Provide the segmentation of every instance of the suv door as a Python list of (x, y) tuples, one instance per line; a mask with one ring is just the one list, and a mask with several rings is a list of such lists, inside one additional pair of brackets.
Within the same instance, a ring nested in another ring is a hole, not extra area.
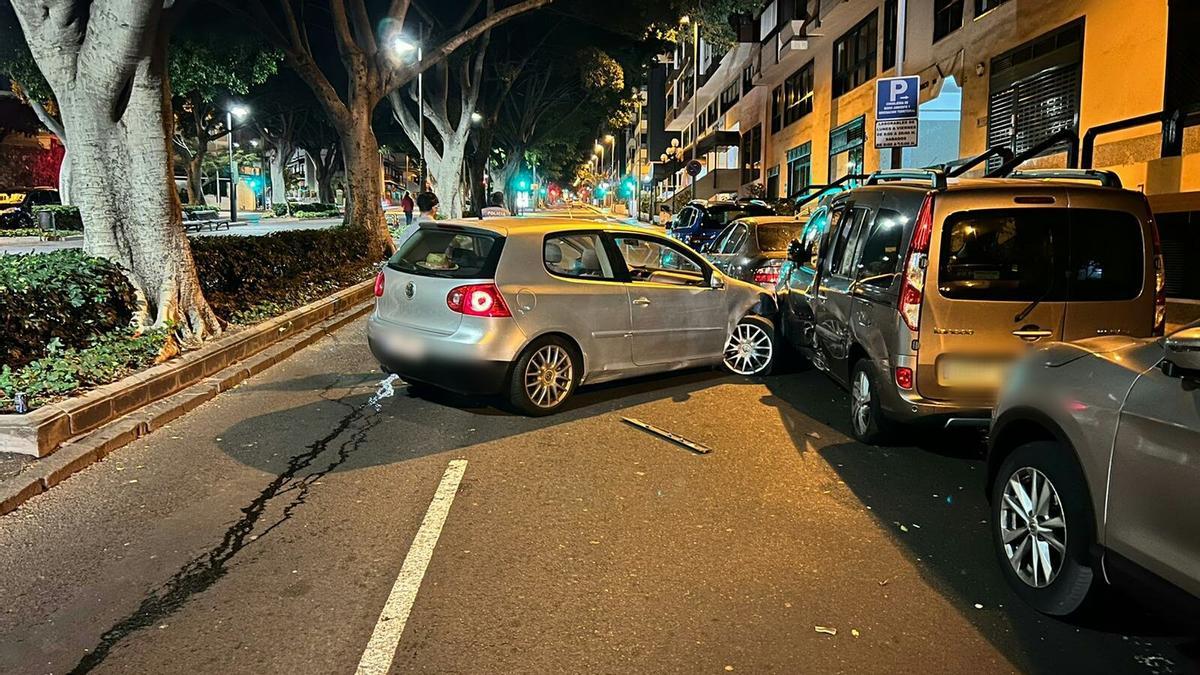
[(851, 317), (859, 245), (872, 220), (873, 212), (870, 204), (878, 202), (878, 195), (867, 195), (862, 199), (849, 202), (829, 231), (830, 250), (820, 266), (821, 276), (815, 297), (816, 302), (814, 310), (816, 342), (827, 370), (838, 382), (847, 383), (849, 378), (847, 359), (849, 355), (852, 334)]
[[(1141, 374), (1131, 389), (1122, 408), (1111, 460), (1105, 539), (1106, 547), (1195, 595), (1200, 596), (1200, 513), (1197, 509), (1196, 496), (1200, 494), (1200, 387), (1181, 377), (1169, 377), (1157, 366)], [(1152, 344), (1146, 348), (1161, 349), (1160, 344)], [(1096, 448), (1107, 453), (1109, 448)]]
[(1074, 190), (1069, 192), (1071, 226), (1067, 300), (1063, 339), (1070, 340), (1114, 334), (1148, 337), (1154, 333), (1156, 280), (1152, 229), (1140, 195), (1093, 190)]
[(829, 206), (823, 205), (813, 212), (797, 238), (802, 248), (810, 257), (807, 263), (800, 265), (789, 262), (785, 265), (784, 297), (780, 303), (783, 321), (783, 331), (793, 346), (803, 349), (812, 348), (812, 307), (815, 291), (814, 284), (821, 258), (821, 247), (825, 240), (830, 221), (834, 218)]
[(921, 397), (990, 406), (1011, 362), (1031, 346), (1063, 338), (1069, 229), (1064, 191), (1059, 191), (1052, 199), (1059, 206), (1047, 208), (1045, 202), (1015, 203), (997, 208), (978, 208), (977, 197), (965, 203), (935, 198), (935, 227), (931, 238), (919, 329), (916, 384)]
[(680, 362), (709, 357), (720, 358), (727, 332), (724, 289), (713, 289), (709, 283), (713, 270), (694, 253), (672, 241), (650, 235), (617, 232), (610, 235), (625, 267), (632, 315), (632, 351), (634, 363), (640, 366)]

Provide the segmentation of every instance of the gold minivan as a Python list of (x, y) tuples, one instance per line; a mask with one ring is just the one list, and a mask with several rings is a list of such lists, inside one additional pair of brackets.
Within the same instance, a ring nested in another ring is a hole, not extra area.
[(1107, 335), (1161, 336), (1165, 320), (1164, 276), (1157, 232), (1144, 194), (1122, 189), (1117, 175), (1102, 171), (1024, 171), (1007, 178), (947, 180), (940, 170), (877, 172), (863, 186), (835, 196), (808, 223), (792, 247), (778, 287), (782, 330), (789, 342), (851, 392), (851, 418), (854, 435), (866, 442), (880, 442), (896, 424), (934, 418), (945, 426), (985, 426), (1010, 363), (1033, 345)]

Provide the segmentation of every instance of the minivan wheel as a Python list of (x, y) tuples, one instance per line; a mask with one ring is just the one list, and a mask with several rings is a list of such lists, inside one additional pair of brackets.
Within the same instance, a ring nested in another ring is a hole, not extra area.
[(772, 372), (778, 355), (777, 334), (774, 324), (767, 318), (755, 315), (750, 315), (743, 318), (730, 333), (723, 351), (723, 362), (727, 369), (736, 374), (744, 376), (768, 375)]
[(1082, 470), (1067, 450), (1056, 442), (1038, 441), (1019, 446), (1003, 461), (991, 487), (993, 540), (999, 563), (1009, 584), (1022, 599), (1039, 611), (1052, 615), (1070, 615), (1081, 606), (1093, 584), (1094, 575), (1088, 561), (1089, 550), (1094, 540), (1091, 506)]
[(872, 361), (867, 358), (861, 358), (855, 363), (850, 381), (851, 387), (850, 416), (853, 436), (861, 442), (874, 445), (886, 441), (894, 431), (894, 425), (881, 408), (878, 385), (879, 380)]
[(509, 379), (508, 400), (519, 412), (533, 416), (549, 415), (560, 409), (578, 385), (580, 369), (574, 346), (560, 337), (548, 336), (537, 340), (527, 347), (514, 365)]

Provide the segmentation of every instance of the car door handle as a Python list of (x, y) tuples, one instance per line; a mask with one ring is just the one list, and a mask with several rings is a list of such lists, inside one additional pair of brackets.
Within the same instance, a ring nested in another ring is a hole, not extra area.
[(632, 301), (634, 305), (643, 306), (648, 306), (652, 303), (648, 298), (644, 297), (640, 297)]
[(1049, 337), (1053, 335), (1053, 331), (1042, 329), (1021, 329), (1012, 331), (1012, 334), (1024, 340), (1031, 341), (1035, 341), (1045, 337)]

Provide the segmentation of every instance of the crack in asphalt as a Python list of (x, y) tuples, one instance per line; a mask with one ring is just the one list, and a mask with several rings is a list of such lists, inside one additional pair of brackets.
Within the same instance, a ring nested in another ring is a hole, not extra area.
[[(218, 545), (186, 562), (172, 577), (149, 593), (134, 611), (111, 626), (101, 637), (99, 641), (69, 672), (86, 673), (102, 663), (116, 646), (136, 631), (153, 625), (182, 607), (194, 596), (210, 588), (228, 572), (227, 564), (250, 543), (259, 540), (290, 519), (297, 509), (307, 502), (309, 487), (342, 464), (358, 449), (369, 433), (383, 419), (376, 416), (364, 417), (367, 404), (352, 405), (340, 398), (330, 398), (326, 396), (342, 378), (337, 378), (319, 393), (321, 398), (345, 407), (348, 411), (328, 434), (306, 446), (305, 452), (290, 457), (287, 468), (279, 474), (241, 511), (243, 515), (227, 529)], [(276, 520), (265, 527), (253, 539), (249, 539), (273, 499), (289, 493), (293, 495)], [(329, 450), (333, 442), (349, 430), (350, 436), (338, 445), (336, 457), (322, 468), (300, 475)], [(354, 428), (361, 419), (367, 423)]]

